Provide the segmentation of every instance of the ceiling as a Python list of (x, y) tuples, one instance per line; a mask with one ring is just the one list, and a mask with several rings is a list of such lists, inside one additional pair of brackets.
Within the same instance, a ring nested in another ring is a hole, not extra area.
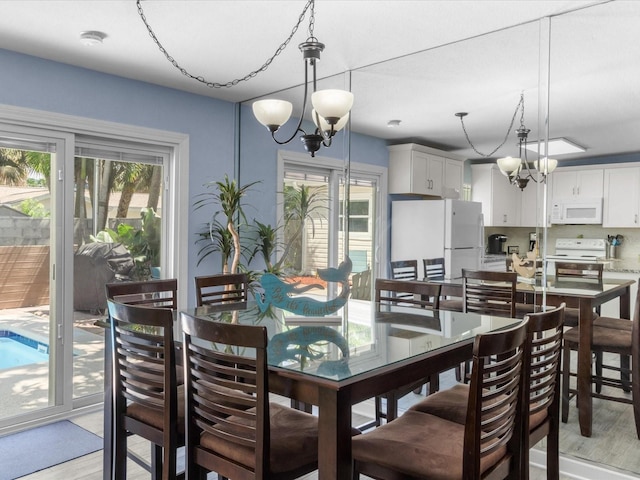
[[(546, 61), (540, 69), (541, 45), (550, 47), (549, 137), (565, 137), (586, 147), (588, 157), (640, 151), (636, 135), (640, 126), (637, 111), (639, 89), (634, 85), (640, 73), (637, 48), (640, 43), (640, 2), (623, 0), (612, 2), (571, 0), (535, 1), (446, 1), (316, 0), (314, 35), (326, 46), (317, 70), (321, 85), (351, 88), (355, 96), (351, 129), (394, 142), (415, 141), (452, 151), (469, 158), (482, 158), (467, 145), (456, 112), (470, 112), (465, 121), (470, 138), (480, 153), (487, 155), (508, 136), (505, 145), (491, 156), (514, 155), (516, 136), (507, 130), (522, 91), (525, 96), (525, 123), (532, 131), (530, 138), (537, 138), (543, 121), (538, 119), (538, 97), (545, 98), (539, 86), (539, 72), (546, 72)], [(300, 105), (301, 89), (295, 87), (303, 81), (303, 63), (297, 45), (308, 38), (308, 13), (288, 45), (263, 72), (230, 88), (212, 88), (184, 75), (166, 59), (147, 31), (134, 0), (3, 0), (0, 21), (0, 48), (234, 102), (242, 102), (274, 92)], [(260, 68), (290, 34), (306, 4), (306, 0), (238, 1), (142, 0), (141, 5), (146, 19), (166, 51), (189, 73), (210, 82), (227, 83)], [(94, 30), (108, 34), (101, 45), (88, 47), (80, 43), (80, 32)], [(551, 16), (551, 42), (540, 31), (539, 18)], [(385, 127), (392, 118), (402, 120), (398, 129)]]

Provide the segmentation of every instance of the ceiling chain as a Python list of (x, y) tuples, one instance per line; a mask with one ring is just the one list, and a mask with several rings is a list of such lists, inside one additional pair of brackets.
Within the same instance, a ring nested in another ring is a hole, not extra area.
[(308, 0), (296, 23), (287, 39), (278, 47), (273, 55), (268, 59), (264, 63), (261, 67), (249, 73), (242, 77), (223, 83), (219, 83), (206, 80), (203, 76), (195, 75), (191, 74), (176, 61), (168, 52), (158, 39), (152, 28), (147, 20), (141, 5), (141, 0), (136, 0), (137, 7), (139, 15), (146, 27), (150, 36), (169, 62), (184, 75), (201, 83), (211, 88), (227, 88), (232, 87), (243, 81), (247, 81), (266, 70), (273, 61), (287, 46), (297, 31), (305, 16), (308, 9), (311, 8), (311, 14), (309, 26), (309, 36), (313, 38), (313, 29), (315, 21), (314, 16), (314, 12), (315, 0)]
[(524, 117), (524, 94), (521, 94), (520, 100), (517, 105), (503, 141), (491, 152), (489, 154), (485, 154), (477, 150), (477, 149), (474, 145), (470, 139), (465, 126), (463, 119), (463, 117), (468, 114), (464, 112), (454, 114), (459, 117), (461, 122), (462, 128), (465, 135), (467, 141), (473, 150), (479, 155), (486, 158), (491, 157), (507, 142), (510, 133), (513, 127), (518, 112), (521, 108), (521, 124), (523, 127)]

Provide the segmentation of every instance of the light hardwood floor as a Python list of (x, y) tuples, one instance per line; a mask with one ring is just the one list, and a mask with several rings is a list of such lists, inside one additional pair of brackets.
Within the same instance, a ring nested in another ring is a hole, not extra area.
[[(96, 452), (20, 478), (20, 480), (102, 480), (102, 450)], [(103, 418), (102, 411), (98, 411), (69, 419), (78, 425), (100, 436), (103, 434)], [(373, 417), (373, 401), (367, 401), (354, 407), (353, 425), (359, 425)], [(147, 480), (151, 477), (146, 471), (131, 461), (128, 461), (128, 480)], [(129, 448), (133, 449), (140, 454), (148, 456), (150, 448), (148, 442), (132, 437), (129, 441)], [(531, 480), (541, 480), (546, 479), (546, 472), (540, 468), (531, 467)], [(306, 480), (317, 480), (317, 474), (313, 473), (302, 478)], [(210, 474), (209, 480), (216, 479), (216, 475)], [(570, 477), (564, 477), (560, 480), (569, 480)], [(404, 401), (410, 402), (411, 398)]]

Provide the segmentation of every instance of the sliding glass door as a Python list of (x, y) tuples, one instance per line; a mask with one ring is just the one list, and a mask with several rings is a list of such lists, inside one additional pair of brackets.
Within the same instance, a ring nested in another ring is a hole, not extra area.
[(71, 354), (69, 337), (65, 328), (65, 304), (61, 285), (65, 274), (62, 260), (65, 256), (64, 239), (65, 218), (62, 214), (65, 202), (63, 185), (65, 149), (69, 144), (69, 138), (56, 133), (0, 127), (0, 427), (15, 423), (27, 422), (63, 410), (67, 402), (63, 386), (65, 375), (65, 359)]
[(51, 416), (63, 416), (73, 409), (103, 401), (105, 329), (98, 324), (106, 312), (105, 283), (174, 275), (172, 266), (162, 269), (171, 251), (170, 219), (164, 218), (163, 203), (171, 191), (168, 175), (171, 152), (169, 147), (96, 138), (4, 125), (0, 125), (0, 432), (6, 432), (23, 428)]
[(161, 276), (163, 221), (162, 203), (164, 187), (164, 166), (168, 159), (168, 152), (154, 151), (149, 147), (126, 145), (79, 138), (76, 142), (73, 170), (74, 185), (73, 192), (73, 327), (74, 331), (73, 380), (73, 397), (76, 404), (94, 403), (103, 393), (104, 337), (106, 331), (95, 323), (106, 315), (105, 283), (144, 280)]

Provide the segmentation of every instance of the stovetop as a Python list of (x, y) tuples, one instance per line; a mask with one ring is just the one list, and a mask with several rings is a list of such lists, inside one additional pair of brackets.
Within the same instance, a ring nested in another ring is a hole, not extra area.
[(585, 239), (581, 238), (569, 239), (558, 238), (555, 244), (555, 253), (547, 256), (548, 259), (557, 260), (564, 260), (588, 262), (598, 260), (606, 257), (606, 243), (604, 239)]

